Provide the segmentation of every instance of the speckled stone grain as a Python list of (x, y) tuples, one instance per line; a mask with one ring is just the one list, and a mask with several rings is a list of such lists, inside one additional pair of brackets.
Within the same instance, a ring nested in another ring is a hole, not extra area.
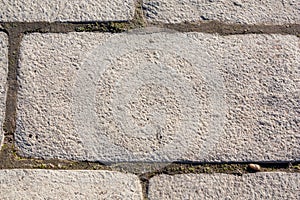
[(90, 171), (78, 170), (74, 171), (54, 170), (36, 170), (15, 169), (11, 170), (0, 170), (0, 193), (1, 199), (13, 199), (17, 200), (22, 199), (119, 199), (138, 200), (142, 199), (142, 191), (140, 182), (137, 176), (129, 174), (124, 174), (119, 172), (103, 171)]
[(228, 0), (200, 0), (196, 1), (184, 0), (145, 0), (143, 6), (147, 19), (152, 22), (155, 21), (167, 23), (176, 23), (188, 21), (201, 21), (214, 20), (227, 23), (254, 24), (267, 24), (271, 25), (278, 24), (300, 24), (300, 2), (297, 0), (284, 0), (280, 1), (276, 0), (256, 1)]
[(3, 124), (5, 115), (6, 101), (7, 82), (8, 62), (8, 41), (7, 36), (5, 33), (1, 33), (0, 31), (0, 148), (2, 144), (4, 139)]
[(20, 68), (18, 79), (20, 84), (17, 113), (16, 146), (22, 156), (49, 158), (57, 158), (106, 162), (128, 162), (132, 161), (155, 162), (171, 162), (179, 160), (198, 161), (300, 161), (299, 108), (300, 97), (299, 38), (289, 35), (248, 35), (222, 36), (198, 33), (158, 32), (156, 33), (106, 34), (98, 33), (41, 34), (37, 33), (26, 35), (21, 45)]
[(135, 7), (135, 0), (113, 0), (115, 1), (103, 0), (99, 1), (93, 0), (74, 0), (70, 1), (64, 0), (53, 0), (49, 1), (33, 0), (20, 0), (16, 1), (0, 1), (0, 22), (63, 22), (76, 21), (80, 22), (91, 21), (112, 21), (129, 20), (133, 18)]
[(187, 174), (168, 176), (170, 175), (160, 175), (150, 179), (149, 192), (149, 200), (162, 199), (168, 200), (193, 199), (237, 199), (254, 199), (277, 200), (287, 199), (291, 200), (295, 200), (299, 199), (300, 193), (300, 173), (287, 173), (275, 172), (273, 173), (265, 173), (245, 174), (241, 176), (226, 174)]

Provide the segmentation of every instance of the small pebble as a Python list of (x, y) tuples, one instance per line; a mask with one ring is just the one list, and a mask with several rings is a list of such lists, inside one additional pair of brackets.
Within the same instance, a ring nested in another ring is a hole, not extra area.
[(51, 168), (55, 168), (55, 165), (54, 165), (50, 163), (49, 165)]
[(261, 171), (261, 169), (260, 165), (256, 164), (249, 164), (249, 168), (252, 170), (257, 171)]

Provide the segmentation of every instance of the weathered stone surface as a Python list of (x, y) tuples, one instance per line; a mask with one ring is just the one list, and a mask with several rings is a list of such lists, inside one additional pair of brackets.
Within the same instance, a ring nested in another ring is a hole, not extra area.
[(19, 79), (20, 86), (18, 99), (16, 145), (23, 156), (91, 160), (105, 162), (134, 161), (147, 161), (147, 162), (184, 160), (195, 161), (250, 161), (299, 160), (300, 151), (299, 118), (300, 87), (299, 54), (299, 37), (286, 35), (254, 35), (222, 36), (197, 33), (176, 33), (162, 32), (145, 34), (141, 33), (127, 34), (76, 33), (62, 34), (30, 34), (25, 36), (21, 46), (21, 53)]
[(18, 169), (14, 170), (0, 170), (0, 193), (1, 199), (129, 199), (142, 199), (142, 191), (140, 182), (137, 176), (129, 174), (124, 174), (119, 172), (103, 171), (80, 171), (36, 170), (27, 170)]
[(99, 43), (110, 36), (106, 34), (82, 33), (70, 33), (68, 34), (33, 34), (25, 36), (24, 40), (21, 47), (20, 74), (20, 87), (18, 103), (18, 121), (16, 137), (17, 144), (25, 155), (41, 157), (56, 157), (74, 159), (81, 157), (84, 152), (82, 144), (82, 140), (75, 129), (73, 107), (72, 108), (73, 96), (73, 90), (79, 69), (86, 53), (92, 49), (94, 45), (99, 45)]
[(226, 174), (191, 174), (175, 175), (171, 176), (167, 175), (161, 175), (150, 179), (149, 194), (149, 200), (162, 199), (170, 199), (174, 200), (179, 199), (256, 199), (275, 200), (288, 199), (295, 200), (299, 198), (300, 194), (300, 186), (299, 182), (300, 178), (300, 173), (285, 173), (278, 172), (274, 173), (265, 173), (245, 174), (242, 176), (238, 176)]
[(3, 131), (3, 125), (5, 113), (6, 104), (5, 99), (6, 101), (6, 92), (7, 88), (6, 84), (7, 80), (8, 60), (8, 44), (7, 35), (3, 33), (0, 32), (0, 149), (4, 138)]
[(122, 20), (128, 20), (132, 18), (134, 14), (135, 6), (135, 0), (113, 0), (115, 1), (103, 0), (99, 1), (95, 0), (72, 0), (74, 1), (62, 0), (41, 1), (35, 0), (19, 0), (17, 1), (0, 1), (0, 22), (13, 22), (17, 21), (24, 22), (35, 22), (40, 21), (51, 22), (60, 21), (58, 22), (75, 21), (106, 21), (111, 20), (115, 21)]
[(280, 1), (276, 0), (256, 1), (226, 0), (200, 0), (196, 1), (186, 0), (145, 0), (143, 5), (147, 19), (151, 21), (156, 21), (168, 23), (175, 23), (187, 21), (215, 20), (228, 23), (257, 24), (273, 24), (300, 23), (300, 4), (298, 0), (284, 0)]

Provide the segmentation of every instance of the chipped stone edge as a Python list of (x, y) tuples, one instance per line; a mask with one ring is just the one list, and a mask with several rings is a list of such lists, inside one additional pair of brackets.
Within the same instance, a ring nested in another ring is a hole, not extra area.
[[(6, 81), (4, 81), (4, 100), (3, 98), (4, 107), (3, 111), (0, 114), (2, 114), (3, 119), (0, 122), (1, 127), (0, 128), (0, 134), (2, 137), (0, 141), (0, 151), (4, 143), (4, 137), (5, 139), (4, 130), (4, 126), (6, 110), (6, 105), (7, 95), (8, 85), (7, 87), (8, 81), (7, 83), (8, 71), (8, 38), (7, 34), (4, 33), (6, 32), (0, 32), (0, 39), (4, 41), (4, 45), (6, 49), (3, 51), (6, 51), (6, 59), (4, 59), (4, 64), (3, 68), (4, 70), (4, 74), (6, 77)], [(0, 27), (1, 29), (1, 25)]]
[[(123, 1), (123, 3), (128, 3), (128, 8), (125, 12), (124, 16), (117, 16), (116, 18), (108, 17), (101, 17), (101, 13), (97, 13), (98, 17), (93, 18), (89, 18), (85, 20), (79, 19), (71, 19), (73, 18), (65, 19), (61, 19), (56, 16), (47, 16), (43, 19), (36, 19), (33, 17), (28, 18), (30, 19), (22, 19), (18, 16), (19, 17), (12, 16), (14, 17), (9, 17), (14, 19), (4, 19), (0, 17), (0, 23), (37, 23), (43, 22), (48, 23), (74, 23), (81, 22), (85, 23), (85, 22), (89, 23), (94, 22), (112, 22), (125, 21), (129, 21), (134, 20), (136, 11), (136, 5), (139, 0), (125, 0), (127, 1)], [(124, 12), (123, 13), (118, 10), (116, 15), (122, 15)], [(0, 29), (1, 27), (2, 29), (1, 24), (0, 24)], [(83, 10), (81, 11), (85, 11), (87, 10)]]

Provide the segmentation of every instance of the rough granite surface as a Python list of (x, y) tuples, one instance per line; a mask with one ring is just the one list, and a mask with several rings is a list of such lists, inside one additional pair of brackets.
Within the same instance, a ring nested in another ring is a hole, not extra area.
[(0, 170), (0, 193), (1, 199), (78, 199), (115, 199), (119, 200), (124, 199), (132, 200), (130, 199), (138, 200), (142, 199), (142, 191), (140, 182), (137, 176), (130, 174), (124, 174), (119, 172), (103, 171), (82, 171), (46, 170), (37, 170), (16, 169), (12, 170)]
[(129, 20), (133, 18), (135, 7), (135, 0), (116, 0), (112, 1), (108, 0), (103, 0), (99, 1), (95, 0), (74, 0), (70, 1), (66, 0), (48, 0), (44, 1), (40, 0), (24, 0), (12, 1), (0, 0), (0, 22), (42, 22), (53, 22), (60, 21), (58, 22), (78, 21), (82, 22), (89, 21), (106, 21), (113, 20), (111, 21)]
[(7, 81), (8, 61), (8, 41), (7, 36), (5, 33), (1, 33), (0, 31), (0, 149), (4, 139), (3, 126), (4, 119), (5, 115), (6, 101), (6, 95), (7, 87), (6, 83)]
[(199, 21), (216, 20), (221, 22), (230, 23), (253, 24), (300, 24), (300, 0), (266, 0), (262, 1), (238, 0), (196, 0), (145, 0), (143, 6), (146, 16), (149, 21), (155, 21), (167, 23), (176, 23), (188, 21)]
[(170, 175), (160, 175), (150, 179), (149, 192), (149, 200), (163, 199), (165, 200), (197, 199), (241, 199), (250, 199), (279, 200), (285, 199), (294, 200), (299, 199), (300, 193), (300, 173), (291, 173), (275, 172), (273, 173), (265, 173), (245, 174), (241, 176), (226, 174), (187, 174), (168, 176)]
[(283, 161), (300, 160), (300, 135), (299, 131), (300, 121), (300, 68), (300, 52), (299, 37), (288, 35), (246, 35), (224, 36), (196, 33), (178, 33), (170, 32), (140, 33), (109, 34), (93, 33), (43, 34), (36, 33), (25, 35), (21, 47), (17, 117), (16, 145), (22, 155), (32, 157), (89, 160), (105, 162), (114, 162), (125, 161), (170, 162), (178, 160), (199, 161)]

